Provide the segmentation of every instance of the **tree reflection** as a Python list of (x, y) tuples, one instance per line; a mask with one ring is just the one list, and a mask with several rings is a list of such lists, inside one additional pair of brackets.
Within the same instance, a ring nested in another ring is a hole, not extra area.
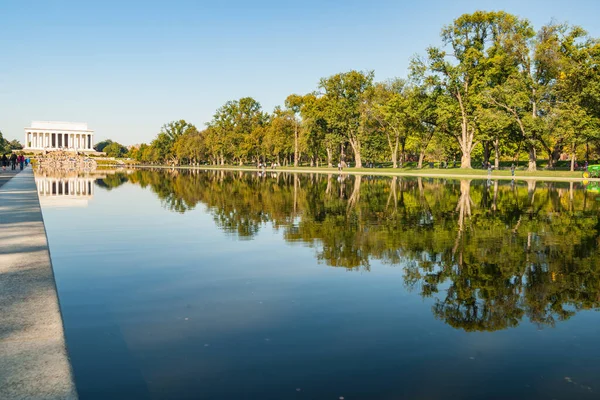
[(373, 260), (403, 267), (405, 286), (425, 297), (433, 297), (433, 315), (451, 326), (469, 331), (492, 331), (516, 326), (525, 319), (541, 326), (551, 326), (574, 315), (578, 310), (598, 308), (600, 299), (599, 208), (597, 193), (578, 188), (579, 184), (528, 181), (524, 183), (416, 178), (306, 174), (302, 175), (272, 172), (247, 173), (224, 171), (160, 171), (138, 170), (128, 175), (103, 181), (103, 186), (118, 185), (125, 179), (154, 191), (166, 209), (184, 213), (202, 204), (213, 217), (216, 224), (226, 232), (247, 239), (253, 238), (267, 223), (281, 231), (286, 241), (303, 243), (315, 249), (317, 259), (329, 266), (369, 271)]

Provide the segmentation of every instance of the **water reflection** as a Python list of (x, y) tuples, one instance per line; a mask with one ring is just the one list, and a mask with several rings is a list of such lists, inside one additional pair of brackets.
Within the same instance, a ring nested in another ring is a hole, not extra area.
[(94, 196), (94, 183), (97, 177), (91, 176), (81, 176), (75, 172), (52, 173), (48, 174), (38, 171), (35, 176), (35, 180), (41, 205), (44, 207), (88, 207), (88, 201)]
[(538, 182), (510, 182), (414, 178), (275, 173), (251, 173), (224, 171), (160, 171), (138, 170), (129, 174), (114, 174), (98, 180), (99, 186), (110, 190), (128, 182), (152, 189), (167, 210), (184, 213), (203, 204), (221, 230), (243, 239), (252, 239), (267, 223), (280, 230), (286, 241), (304, 243), (314, 248), (317, 259), (329, 266), (368, 272), (373, 260), (404, 268), (404, 285), (424, 298), (434, 298), (433, 314), (448, 325), (468, 331), (494, 331), (516, 326), (525, 319), (541, 326), (554, 326), (557, 321), (566, 320), (582, 309), (597, 309), (600, 303), (599, 207), (598, 194), (576, 183)]

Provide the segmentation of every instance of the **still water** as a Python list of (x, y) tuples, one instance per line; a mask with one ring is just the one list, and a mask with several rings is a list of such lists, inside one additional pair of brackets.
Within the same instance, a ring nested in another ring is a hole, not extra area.
[(142, 170), (81, 176), (36, 176), (77, 387), (82, 399), (594, 399), (600, 398), (600, 218), (600, 193), (579, 183), (487, 181), (275, 173)]

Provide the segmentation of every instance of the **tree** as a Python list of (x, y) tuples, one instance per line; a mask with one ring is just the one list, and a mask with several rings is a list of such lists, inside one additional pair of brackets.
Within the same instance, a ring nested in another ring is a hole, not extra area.
[(173, 151), (176, 158), (185, 163), (195, 165), (207, 158), (207, 150), (205, 142), (206, 138), (205, 131), (200, 132), (193, 130), (189, 130), (177, 138), (173, 146)]
[(2, 133), (0, 130), (0, 154), (3, 154), (9, 151), (9, 145), (8, 141), (4, 138)]
[(103, 150), (106, 154), (109, 157), (113, 157), (117, 158), (125, 156), (127, 153), (127, 148), (120, 144), (116, 142), (111, 142), (111, 143), (104, 147)]
[(276, 163), (280, 165), (282, 159), (287, 159), (292, 154), (297, 155), (297, 144), (294, 137), (297, 133), (297, 122), (292, 114), (287, 110), (283, 110), (279, 107), (276, 107), (265, 128), (263, 144), (265, 152), (275, 159)]
[(8, 143), (8, 147), (11, 151), (14, 150), (22, 150), (23, 148), (22, 144), (17, 140), (15, 139), (9, 142)]
[(113, 143), (113, 141), (109, 139), (102, 141), (94, 145), (94, 150), (98, 151), (99, 152), (103, 152), (105, 147)]
[[(482, 105), (481, 93), (488, 82), (491, 59), (493, 39), (506, 36), (515, 27), (520, 25), (521, 21), (516, 17), (504, 12), (490, 12), (478, 11), (472, 14), (464, 14), (442, 30), (442, 37), (444, 44), (450, 48), (450, 53), (439, 48), (431, 47), (427, 49), (428, 55), (427, 66), (432, 74), (429, 79), (442, 87), (453, 100), (456, 111), (460, 121), (460, 130), (449, 133), (456, 138), (462, 154), (461, 161), (461, 168), (471, 168), (471, 155), (475, 147), (479, 142), (478, 132), (475, 125), (475, 110)], [(453, 63), (448, 58), (454, 58)]]
[(407, 114), (408, 100), (405, 92), (406, 82), (400, 79), (396, 79), (388, 82), (375, 84), (370, 91), (368, 95), (368, 113), (379, 125), (385, 135), (393, 168), (398, 168), (398, 155), (399, 147), (401, 147), (401, 152), (400, 165), (404, 161), (407, 133), (408, 135), (408, 124), (409, 118)]
[(366, 72), (350, 71), (350, 72), (337, 74), (330, 77), (321, 79), (319, 86), (324, 91), (327, 102), (326, 120), (329, 125), (335, 128), (337, 134), (341, 137), (343, 142), (349, 143), (353, 151), (357, 169), (362, 167), (361, 151), (362, 142), (364, 134), (360, 129), (362, 122), (361, 106), (365, 100), (365, 92), (372, 86), (374, 74), (373, 71)]
[(209, 126), (212, 130), (210, 139), (223, 165), (226, 158), (236, 161), (241, 165), (249, 158), (253, 158), (257, 161), (259, 157), (261, 136), (259, 132), (254, 131), (266, 123), (267, 117), (262, 111), (260, 103), (250, 97), (246, 97), (233, 101), (229, 101), (217, 110)]
[(304, 96), (301, 109), (302, 123), (302, 136), (303, 146), (309, 154), (314, 158), (318, 158), (324, 148), (329, 168), (333, 166), (333, 150), (340, 145), (340, 139), (332, 127), (327, 122), (326, 114), (327, 108), (327, 98), (324, 96), (319, 96), (315, 93), (310, 93)]
[(294, 128), (294, 165), (296, 168), (299, 164), (299, 135), (300, 123), (298, 119), (302, 106), (303, 100), (302, 96), (292, 94), (285, 99), (285, 105), (288, 109), (292, 115)]

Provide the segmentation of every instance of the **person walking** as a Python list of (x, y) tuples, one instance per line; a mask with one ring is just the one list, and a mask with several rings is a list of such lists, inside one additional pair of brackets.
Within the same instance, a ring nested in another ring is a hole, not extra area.
[(0, 162), (2, 165), (3, 172), (4, 171), (6, 171), (6, 167), (8, 166), (9, 162), (9, 160), (5, 153), (1, 158)]
[(11, 170), (15, 170), (16, 168), (17, 159), (17, 155), (14, 153), (12, 153), (10, 157), (11, 166)]
[(25, 157), (23, 155), (19, 155), (18, 157), (18, 161), (20, 168), (20, 170), (22, 170), (24, 169)]
[(30, 162), (30, 158), (28, 156), (25, 160), (25, 165), (28, 166), (29, 166)]
[(511, 176), (513, 176), (514, 178), (515, 174), (515, 165), (513, 162), (510, 168), (511, 172)]
[(492, 166), (490, 162), (487, 163), (488, 177), (492, 176), (491, 175), (492, 171)]

